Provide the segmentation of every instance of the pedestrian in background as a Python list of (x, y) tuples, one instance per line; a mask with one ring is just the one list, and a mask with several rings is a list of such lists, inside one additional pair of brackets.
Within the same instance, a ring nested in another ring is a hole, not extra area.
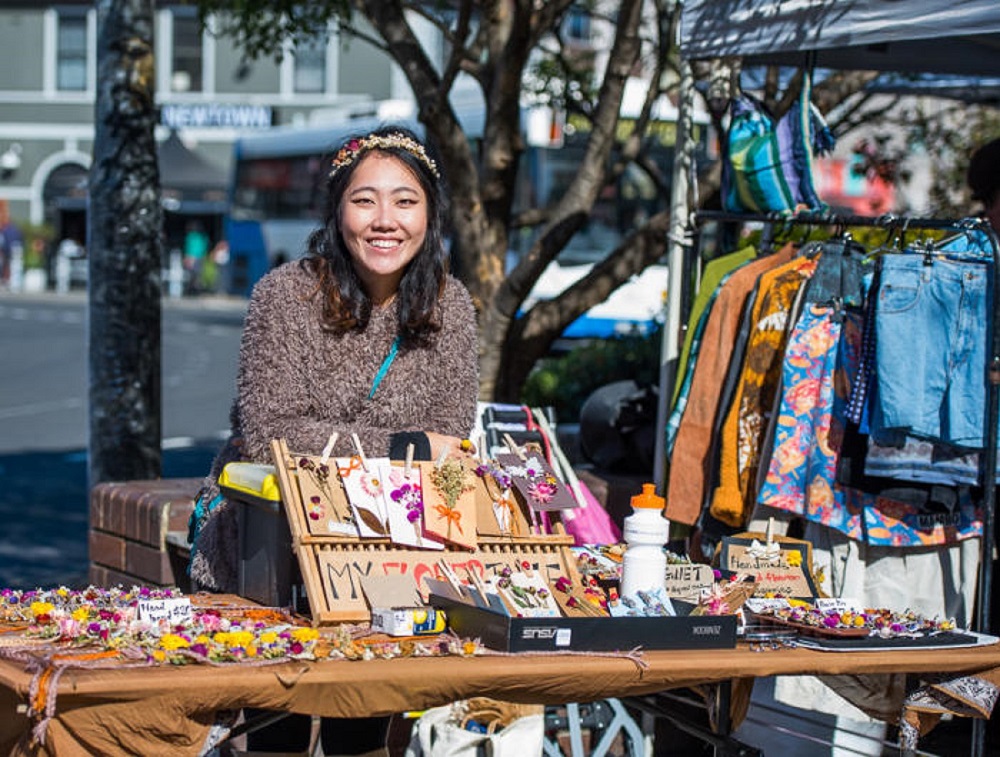
[(9, 205), (7, 199), (0, 199), (0, 286), (9, 287), (11, 275), (11, 269), (15, 256), (23, 255), (23, 237), (19, 228), (10, 218)]
[(203, 270), (210, 246), (209, 238), (200, 222), (195, 221), (188, 224), (184, 240), (183, 262), (185, 268), (188, 272), (188, 294), (197, 294), (203, 291)]

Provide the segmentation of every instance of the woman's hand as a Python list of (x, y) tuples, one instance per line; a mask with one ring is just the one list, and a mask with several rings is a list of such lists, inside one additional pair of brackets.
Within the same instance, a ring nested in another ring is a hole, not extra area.
[(431, 459), (436, 461), (447, 448), (449, 456), (466, 457), (470, 457), (474, 455), (476, 451), (475, 445), (471, 443), (468, 439), (460, 439), (456, 437), (440, 434), (433, 432), (424, 432), (431, 446)]

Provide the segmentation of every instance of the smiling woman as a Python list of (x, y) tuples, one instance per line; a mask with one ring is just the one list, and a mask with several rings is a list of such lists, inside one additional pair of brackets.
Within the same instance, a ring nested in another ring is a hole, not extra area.
[(362, 159), (355, 171), (339, 210), (342, 235), (358, 276), (376, 306), (386, 306), (394, 297), (405, 269), (422, 248), (427, 232), (427, 198), (416, 175), (401, 162), (385, 154), (373, 153)]
[(448, 273), (442, 232), (445, 201), (437, 166), (412, 132), (398, 127), (387, 127), (347, 140), (334, 156), (328, 178), (325, 224), (310, 236), (308, 257), (272, 269), (255, 287), (248, 310), (241, 347), (237, 396), (232, 415), (232, 440), (216, 459), (201, 499), (203, 505), (195, 522), (191, 576), (203, 588), (226, 591), (236, 590), (236, 518), (217, 491), (217, 475), (229, 461), (271, 462), (271, 440), (283, 438), (296, 453), (319, 454), (334, 431), (340, 436), (333, 455), (350, 455), (352, 435), (356, 434), (369, 455), (404, 458), (408, 444), (415, 447), (414, 459), (437, 459), (445, 448), (460, 452), (460, 440), (471, 433), (478, 389), (475, 313), (467, 290)]
[[(471, 454), (460, 442), (472, 432), (478, 387), (475, 313), (467, 290), (449, 274), (442, 233), (445, 201), (437, 166), (412, 132), (393, 126), (348, 139), (330, 162), (324, 223), (309, 239), (309, 256), (274, 268), (257, 283), (250, 299), (241, 346), (231, 439), (216, 460), (194, 507), (191, 576), (197, 587), (220, 591), (237, 591), (238, 536), (235, 508), (221, 495), (216, 478), (229, 461), (272, 463), (271, 440), (282, 439), (299, 455), (352, 455), (351, 438), (358, 438), (368, 457), (405, 458), (408, 446), (414, 446), (413, 459), (437, 459), (447, 447), (455, 455)], [(344, 739), (356, 732), (358, 753), (378, 746), (386, 724), (379, 720), (356, 729), (324, 723), (324, 746), (340, 755), (356, 753)], [(289, 723), (280, 724), (274, 745), (289, 746)], [(250, 746), (257, 751), (269, 746), (266, 732), (254, 734)], [(328, 449), (333, 432), (340, 442)]]

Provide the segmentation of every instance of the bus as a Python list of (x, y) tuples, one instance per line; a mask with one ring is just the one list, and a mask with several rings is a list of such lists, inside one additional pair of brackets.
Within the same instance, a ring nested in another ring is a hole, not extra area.
[[(308, 237), (323, 219), (326, 169), (334, 148), (346, 137), (367, 132), (387, 122), (376, 118), (342, 121), (330, 126), (284, 127), (243, 136), (235, 142), (233, 177), (225, 229), (230, 255), (229, 292), (247, 297), (256, 281), (275, 265), (304, 255)], [(629, 171), (601, 196), (587, 224), (543, 274), (525, 302), (525, 309), (541, 299), (549, 299), (583, 276), (645, 218), (663, 209), (670, 200), (641, 171)], [(655, 327), (663, 313), (667, 280), (665, 265), (655, 265), (615, 291), (610, 298), (574, 322), (562, 335), (567, 338), (601, 338), (622, 333), (646, 332)], [(555, 146), (529, 138), (516, 190), (515, 207), (543, 206), (566, 189), (581, 161), (587, 135), (580, 129), (567, 128)], [(649, 154), (669, 176), (672, 159), (672, 129), (653, 129), (654, 142)], [(512, 267), (534, 240), (530, 234), (513, 234), (507, 264)], [(471, 140), (482, 130), (474, 114), (460, 117)], [(423, 134), (423, 127), (410, 119), (391, 119)]]
[(249, 296), (253, 286), (268, 270), (288, 260), (300, 257), (305, 253), (308, 237), (319, 225), (323, 219), (324, 179), (333, 149), (347, 136), (372, 130), (380, 124), (372, 120), (358, 120), (321, 128), (283, 127), (239, 137), (234, 144), (233, 178), (230, 193), (230, 206), (224, 225), (229, 251), (229, 290), (231, 294)]

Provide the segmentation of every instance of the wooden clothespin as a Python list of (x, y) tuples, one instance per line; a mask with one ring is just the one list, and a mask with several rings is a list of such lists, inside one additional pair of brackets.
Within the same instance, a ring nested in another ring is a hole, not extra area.
[(438, 458), (435, 463), (435, 466), (438, 470), (442, 467), (450, 452), (450, 445), (446, 445), (442, 450)]
[(337, 441), (339, 437), (339, 432), (334, 431), (330, 436), (327, 443), (322, 451), (320, 462), (323, 466), (327, 464)]
[(367, 458), (366, 457), (361, 443), (357, 433), (351, 433), (352, 441), (361, 462), (362, 467), (365, 472), (369, 471)]
[(485, 601), (486, 593), (486, 587), (472, 568), (466, 566), (465, 570), (471, 584), (478, 591)]
[(516, 442), (515, 442), (508, 432), (503, 433), (503, 439), (508, 448), (520, 461), (525, 461), (526, 459), (524, 452)]
[(404, 466), (404, 477), (408, 480), (411, 478), (413, 458), (415, 449), (413, 442), (407, 444), (405, 461)]
[(449, 583), (459, 596), (463, 596), (462, 583), (454, 572), (443, 558), (438, 560), (437, 564), (440, 571), (445, 580)]

